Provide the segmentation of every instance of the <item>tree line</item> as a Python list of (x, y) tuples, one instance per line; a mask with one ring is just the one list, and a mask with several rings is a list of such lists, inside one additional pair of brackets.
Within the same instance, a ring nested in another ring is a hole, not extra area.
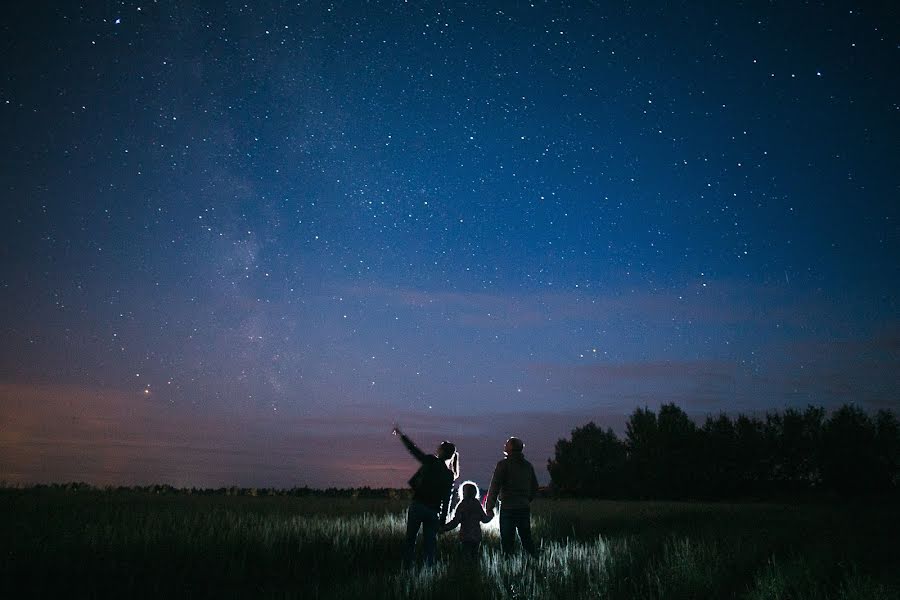
[(75, 482), (25, 485), (11, 484), (0, 480), (0, 492), (7, 490), (28, 490), (47, 491), (57, 493), (85, 493), (175, 495), (215, 496), (280, 497), (288, 496), (301, 498), (310, 497), (333, 498), (365, 498), (399, 500), (406, 500), (413, 496), (409, 488), (372, 488), (368, 486), (353, 488), (342, 488), (330, 487), (322, 489), (305, 486), (288, 488), (240, 487), (235, 486), (215, 488), (177, 487), (167, 484), (158, 484), (127, 486), (115, 486), (109, 485), (99, 486), (84, 482)]
[(624, 439), (620, 439), (610, 427), (604, 430), (592, 422), (573, 430), (570, 439), (560, 439), (548, 464), (552, 488), (557, 494), (596, 498), (711, 499), (759, 498), (824, 492), (845, 495), (874, 495), (896, 493), (900, 487), (900, 425), (894, 412), (882, 409), (872, 416), (855, 405), (843, 405), (829, 415), (822, 407), (808, 406), (805, 410), (787, 409), (782, 412), (768, 412), (762, 417), (740, 414), (734, 419), (725, 413), (709, 417), (699, 426), (676, 404), (664, 404), (657, 413), (645, 407), (636, 409), (627, 421)]

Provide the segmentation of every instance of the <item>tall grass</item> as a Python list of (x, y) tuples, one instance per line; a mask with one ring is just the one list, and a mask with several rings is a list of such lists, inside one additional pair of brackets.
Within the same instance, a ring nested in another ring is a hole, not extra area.
[(900, 597), (900, 562), (893, 550), (900, 528), (894, 506), (812, 506), (646, 503), (579, 501), (539, 501), (534, 506), (533, 531), (541, 546), (538, 558), (500, 553), (496, 521), (486, 528), (482, 552), (475, 562), (463, 558), (453, 533), (439, 538), (440, 559), (433, 567), (402, 568), (400, 559), (405, 528), (404, 504), (400, 500), (154, 495), (149, 493), (46, 490), (0, 490), (0, 597), (39, 597), (230, 596), (325, 598), (566, 598), (690, 598), (879, 599)]

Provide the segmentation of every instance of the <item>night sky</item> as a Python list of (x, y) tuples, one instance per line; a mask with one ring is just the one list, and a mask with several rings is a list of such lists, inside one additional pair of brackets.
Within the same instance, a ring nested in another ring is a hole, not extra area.
[(15, 483), (82, 481), (98, 484), (168, 483), (180, 486), (404, 486), (416, 465), (389, 431), (395, 420), (427, 451), (448, 438), (460, 446), (462, 475), (484, 485), (508, 435), (521, 436), (543, 483), (554, 441), (591, 420), (619, 431), (634, 408), (675, 402), (693, 417), (854, 402), (868, 410), (900, 408), (900, 201), (900, 19), (890, 3), (800, 2), (473, 3), (395, 2), (148, 2), (18, 3), (4, 10), (0, 78), (0, 249), (0, 480)]

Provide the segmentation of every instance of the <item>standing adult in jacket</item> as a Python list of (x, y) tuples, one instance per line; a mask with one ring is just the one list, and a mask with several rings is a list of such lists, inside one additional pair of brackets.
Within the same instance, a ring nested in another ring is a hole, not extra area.
[(414, 496), (408, 510), (407, 527), (404, 554), (404, 564), (411, 565), (414, 561), (415, 544), (420, 526), (423, 533), (423, 551), (425, 563), (429, 565), (433, 564), (436, 551), (436, 535), (445, 522), (449, 504), (453, 491), (453, 482), (459, 475), (458, 454), (453, 443), (445, 441), (440, 444), (435, 455), (423, 453), (395, 424), (392, 434), (399, 436), (405, 447), (422, 464), (409, 481)]
[(514, 551), (516, 531), (525, 550), (530, 556), (536, 556), (536, 550), (531, 536), (530, 517), (530, 504), (536, 495), (538, 487), (537, 479), (533, 466), (525, 458), (523, 452), (524, 444), (520, 438), (510, 437), (506, 442), (504, 448), (505, 458), (497, 463), (485, 502), (486, 514), (492, 518), (499, 497), (500, 503), (500, 523), (501, 547), (506, 554)]

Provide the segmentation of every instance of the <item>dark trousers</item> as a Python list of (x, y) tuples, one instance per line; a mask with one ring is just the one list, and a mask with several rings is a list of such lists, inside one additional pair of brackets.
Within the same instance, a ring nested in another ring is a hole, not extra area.
[(479, 554), (480, 547), (481, 541), (470, 541), (466, 540), (461, 542), (462, 556), (467, 560), (474, 560), (478, 558)]
[(515, 539), (517, 530), (523, 547), (526, 552), (532, 556), (537, 556), (531, 534), (530, 519), (530, 508), (517, 508), (513, 509), (501, 508), (499, 518), (499, 525), (501, 541), (501, 546), (504, 553), (512, 553), (515, 548)]
[(436, 549), (436, 541), (440, 518), (437, 510), (413, 500), (408, 510), (406, 537), (403, 560), (405, 564), (410, 565), (414, 563), (415, 553), (415, 545), (420, 525), (423, 533), (423, 552), (426, 565), (434, 564)]

